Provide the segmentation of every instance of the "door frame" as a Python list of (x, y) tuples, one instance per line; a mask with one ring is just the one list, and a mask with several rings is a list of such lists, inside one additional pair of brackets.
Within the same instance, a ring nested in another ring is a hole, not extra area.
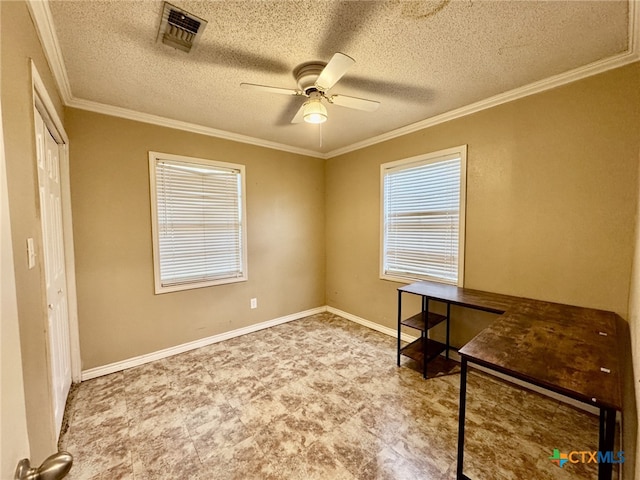
[(66, 276), (66, 286), (69, 322), (69, 334), (72, 383), (79, 383), (81, 379), (81, 364), (77, 304), (74, 249), (72, 221), (69, 161), (69, 140), (61, 120), (58, 114), (33, 60), (31, 60), (31, 64), (33, 100), (33, 108), (40, 113), (46, 126), (54, 138), (61, 146), (59, 154), (62, 209), (63, 236)]

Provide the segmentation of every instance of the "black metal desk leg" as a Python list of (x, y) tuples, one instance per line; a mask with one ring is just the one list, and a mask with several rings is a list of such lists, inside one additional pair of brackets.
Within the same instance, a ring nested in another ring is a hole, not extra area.
[[(617, 452), (613, 452), (615, 436), (615, 430), (616, 410), (612, 409), (600, 408), (600, 415), (599, 442), (599, 452), (607, 458), (607, 452), (611, 452), (611, 462), (616, 458)], [(598, 480), (611, 480), (612, 476), (612, 470), (613, 464), (609, 462), (600, 462), (598, 465)]]
[(449, 359), (450, 341), (450, 314), (451, 304), (447, 303), (446, 325), (446, 359)]
[(428, 325), (429, 303), (429, 298), (422, 296), (422, 309), (424, 321), (424, 330), (421, 334), (422, 347), (423, 353), (423, 379), (427, 379), (428, 348), (427, 350), (429, 334)]
[(463, 473), (464, 445), (466, 398), (467, 370), (467, 361), (463, 356), (461, 360), (460, 395), (459, 412), (458, 445), (457, 458), (457, 480), (465, 480), (466, 478)]
[(401, 346), (402, 348), (401, 339), (401, 332), (402, 334), (401, 321), (402, 321), (401, 314), (402, 291), (398, 290), (398, 316), (397, 323), (398, 321), (397, 350), (397, 366), (399, 367), (401, 363)]

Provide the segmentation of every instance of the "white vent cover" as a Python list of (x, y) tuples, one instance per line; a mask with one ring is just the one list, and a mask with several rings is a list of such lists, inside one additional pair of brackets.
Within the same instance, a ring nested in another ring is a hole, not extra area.
[(208, 22), (165, 1), (157, 38), (157, 42), (161, 42), (174, 48), (187, 52), (196, 44)]

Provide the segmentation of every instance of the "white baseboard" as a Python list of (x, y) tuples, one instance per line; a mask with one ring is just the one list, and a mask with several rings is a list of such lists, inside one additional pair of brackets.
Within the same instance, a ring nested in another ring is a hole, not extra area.
[[(393, 337), (397, 339), (397, 330), (392, 328), (386, 327), (377, 323), (373, 322), (341, 310), (330, 306), (326, 306), (326, 311), (334, 314), (369, 328)], [(418, 339), (416, 337), (402, 332), (402, 340), (410, 343)]]
[[(285, 323), (326, 311), (371, 329), (375, 330), (397, 339), (397, 330), (379, 324), (330, 306), (324, 306), (292, 314), (205, 338), (172, 347), (103, 366), (82, 371), (82, 381), (113, 373), (209, 345)], [(597, 415), (600, 411), (595, 407), (589, 405), (494, 371), (478, 365), (472, 364), (473, 368), (479, 370), (508, 382), (530, 390)], [(402, 341), (411, 342), (418, 338), (402, 332)], [(450, 358), (459, 362), (460, 358), (456, 351), (451, 350)]]
[(82, 371), (82, 381), (110, 374), (182, 353), (226, 340), (299, 319), (308, 316), (328, 311), (325, 305), (252, 325), (179, 345), (106, 365)]

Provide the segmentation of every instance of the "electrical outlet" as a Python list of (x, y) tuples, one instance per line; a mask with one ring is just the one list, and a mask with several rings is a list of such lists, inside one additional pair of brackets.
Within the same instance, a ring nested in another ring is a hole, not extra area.
[(251, 298), (250, 303), (251, 310), (252, 309), (256, 309), (257, 307), (257, 298)]

